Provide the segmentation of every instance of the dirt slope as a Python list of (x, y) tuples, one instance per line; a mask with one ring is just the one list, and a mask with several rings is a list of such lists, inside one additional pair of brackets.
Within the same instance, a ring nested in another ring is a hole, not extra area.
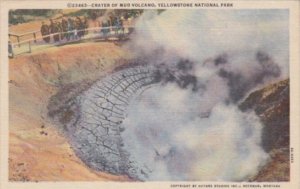
[(126, 62), (127, 53), (113, 43), (85, 43), (81, 44), (69, 45), (58, 48), (56, 47), (36, 53), (20, 56), (10, 60), (9, 65), (9, 126), (9, 180), (14, 181), (57, 181), (61, 180), (66, 181), (79, 180), (128, 180), (128, 178), (119, 176), (115, 176), (104, 173), (94, 172), (87, 168), (74, 154), (66, 140), (57, 130), (47, 116), (47, 106), (49, 98), (57, 92), (64, 85), (85, 81), (92, 81), (111, 70), (122, 62)]
[(264, 124), (262, 136), (262, 145), (265, 151), (269, 153), (270, 157), (270, 161), (265, 165), (259, 173), (253, 180), (256, 181), (289, 181), (290, 177), (289, 172), (290, 172), (289, 163), (289, 117), (289, 80), (284, 80), (277, 83), (272, 84), (262, 89), (256, 91), (250, 94), (248, 98), (239, 106), (244, 112), (250, 109), (254, 110)]

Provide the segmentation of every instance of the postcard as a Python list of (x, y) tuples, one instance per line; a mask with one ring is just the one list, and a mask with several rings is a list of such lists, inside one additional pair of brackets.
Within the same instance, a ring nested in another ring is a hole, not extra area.
[(193, 188), (268, 188), (299, 189), (299, 132), (300, 104), (299, 25), (299, 1), (105, 1), (7, 1), (1, 1), (1, 149), (1, 189), (18, 188)]

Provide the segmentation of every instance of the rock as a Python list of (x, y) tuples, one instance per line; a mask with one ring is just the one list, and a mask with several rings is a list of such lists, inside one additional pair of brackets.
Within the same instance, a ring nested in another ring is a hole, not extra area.
[(251, 93), (239, 106), (242, 111), (254, 110), (261, 120), (264, 125), (262, 136), (262, 145), (265, 151), (268, 152), (271, 158), (269, 163), (266, 164), (261, 170), (256, 177), (251, 180), (256, 181), (289, 181), (289, 142), (290, 138), (289, 131), (289, 79), (288, 79), (270, 85), (264, 88)]

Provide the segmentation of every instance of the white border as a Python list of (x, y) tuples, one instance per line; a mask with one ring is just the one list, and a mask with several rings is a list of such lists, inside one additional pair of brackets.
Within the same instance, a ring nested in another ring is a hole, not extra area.
[[(8, 95), (8, 57), (6, 56), (8, 51), (7, 47), (8, 35), (8, 10), (11, 9), (23, 8), (34, 9), (42, 8), (53, 9), (68, 9), (67, 4), (72, 2), (81, 3), (87, 2), (91, 3), (112, 2), (108, 0), (96, 1), (79, 1), (74, 1), (1, 1), (1, 23), (0, 27), (1, 35), (1, 55), (0, 74), (1, 80), (0, 85), (1, 91), (0, 108), (0, 119), (1, 131), (0, 136), (1, 144), (0, 149), (1, 151), (0, 156), (1, 170), (0, 168), (1, 189), (18, 188), (34, 189), (41, 188), (60, 188), (69, 189), (84, 188), (88, 189), (103, 188), (109, 189), (124, 188), (129, 188), (133, 189), (138, 188), (150, 189), (155, 188), (171, 188), (171, 184), (214, 184), (215, 182), (140, 182), (136, 183), (100, 182), (44, 182), (36, 183), (30, 182), (26, 183), (18, 182), (8, 182), (8, 175)], [(299, 135), (300, 111), (300, 97), (299, 93), (300, 85), (300, 77), (299, 73), (300, 69), (299, 58), (300, 53), (299, 48), (299, 5), (299, 1), (276, 1), (263, 0), (259, 1), (222, 1), (225, 2), (233, 3), (235, 7), (229, 8), (221, 8), (225, 9), (289, 9), (290, 15), (290, 90), (291, 97), (290, 100), (290, 135), (291, 141), (290, 145), (294, 150), (293, 154), (294, 162), (291, 166), (291, 173), (290, 182), (282, 182), (278, 183), (274, 182), (258, 184), (279, 184), (281, 189), (296, 189), (300, 188), (299, 177), (299, 149), (300, 139)], [(146, 1), (133, 1), (125, 0), (121, 1), (113, 1), (114, 3), (127, 2), (138, 2), (143, 3)], [(219, 184), (230, 184), (235, 182), (217, 182)], [(201, 1), (202, 2), (220, 3), (220, 1)], [(187, 3), (186, 1), (171, 1), (174, 2)], [(151, 1), (156, 3), (161, 2), (168, 2), (166, 1)], [(188, 1), (192, 3), (199, 2), (199, 1)], [(213, 9), (211, 8), (196, 8), (199, 9)], [(250, 184), (257, 184), (256, 181)], [(91, 9), (91, 7), (86, 8)], [(77, 174), (81, 173), (73, 173)], [(240, 183), (244, 184), (248, 183)]]

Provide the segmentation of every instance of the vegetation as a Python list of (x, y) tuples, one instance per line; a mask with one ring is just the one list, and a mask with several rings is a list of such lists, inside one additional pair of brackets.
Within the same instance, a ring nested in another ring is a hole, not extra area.
[(62, 10), (46, 9), (16, 9), (14, 10), (10, 10), (9, 13), (9, 24), (11, 24), (13, 25), (31, 21), (34, 20), (39, 20), (46, 19), (51, 17), (55, 14), (59, 13)]
[(108, 13), (115, 16), (120, 17), (124, 17), (125, 19), (135, 17), (133, 18), (140, 16), (138, 15), (142, 14), (143, 10), (138, 9), (132, 10), (118, 9), (110, 10), (101, 9), (95, 10), (87, 9), (83, 9), (81, 10), (67, 14), (64, 15), (69, 16), (86, 16), (89, 18), (94, 20), (95, 19), (98, 17), (105, 15), (107, 13)]
[[(95, 19), (106, 14), (115, 16), (119, 17), (123, 17), (126, 19), (131, 18), (135, 18), (139, 16), (143, 13), (144, 9), (134, 9), (130, 10), (126, 9), (113, 9), (109, 10), (103, 9), (81, 9), (77, 11), (66, 13), (64, 13), (62, 9), (16, 9), (14, 10), (10, 10), (9, 13), (9, 24), (13, 25), (27, 22), (35, 20), (41, 20), (53, 18), (54, 15), (60, 14), (66, 16), (74, 17), (79, 16), (85, 16), (89, 18), (94, 20)], [(157, 10), (159, 14), (165, 10)]]

